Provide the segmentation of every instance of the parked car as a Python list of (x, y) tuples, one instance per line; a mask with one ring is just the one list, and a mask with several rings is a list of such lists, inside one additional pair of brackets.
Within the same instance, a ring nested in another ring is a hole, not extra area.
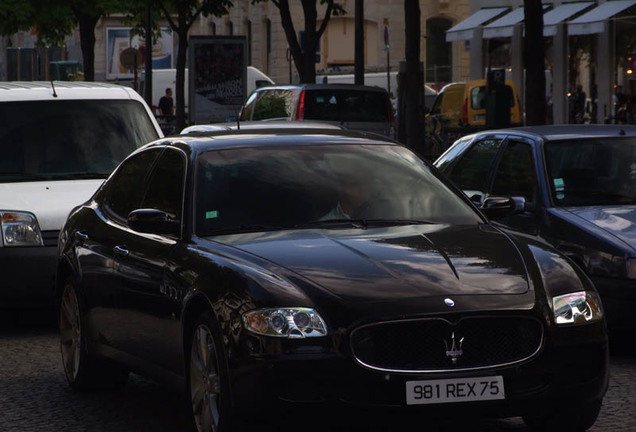
[(395, 134), (394, 125), (393, 108), (389, 95), (386, 90), (379, 87), (343, 84), (301, 84), (299, 85), (283, 85), (262, 87), (255, 90), (248, 98), (240, 112), (239, 119), (243, 121), (257, 120), (284, 119), (295, 121), (314, 120), (340, 125), (350, 129), (378, 133), (393, 138)]
[(71, 209), (87, 200), (124, 157), (142, 145), (163, 136), (150, 110), (141, 97), (131, 89), (122, 86), (100, 83), (56, 81), (52, 82), (0, 82), (0, 147), (3, 151), (0, 160), (0, 270), (3, 280), (0, 292), (0, 307), (53, 307), (53, 288), (59, 232)]
[(482, 132), (460, 139), (448, 151), (435, 161), (435, 165), (469, 196), (471, 200), (495, 221), (516, 231), (538, 236), (577, 263), (591, 278), (599, 291), (606, 310), (610, 333), (628, 330), (632, 333), (636, 326), (631, 314), (636, 306), (636, 200), (636, 127), (625, 125), (563, 125), (559, 126), (542, 126)]
[(462, 415), (521, 416), (538, 429), (550, 425), (583, 432), (595, 422), (608, 384), (608, 345), (602, 307), (591, 280), (563, 254), (533, 237), (513, 234), (488, 222), (462, 193), (410, 150), (388, 139), (350, 131), (284, 128), (255, 130), (203, 132), (159, 139), (128, 156), (90, 200), (74, 209), (62, 230), (56, 286), (63, 365), (69, 385), (75, 390), (123, 386), (130, 370), (173, 384), (185, 393), (197, 431), (258, 430), (258, 425), (241, 429), (237, 421), (277, 421), (280, 415), (298, 415), (306, 424), (330, 417), (321, 414), (342, 407), (346, 415), (397, 421), (415, 414), (419, 420)]

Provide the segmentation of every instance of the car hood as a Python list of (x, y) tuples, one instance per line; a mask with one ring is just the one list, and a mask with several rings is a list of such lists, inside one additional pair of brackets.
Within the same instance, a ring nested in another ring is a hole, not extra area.
[(628, 205), (608, 207), (593, 206), (591, 207), (572, 207), (564, 208), (563, 217), (576, 224), (586, 223), (591, 224), (593, 229), (602, 231), (612, 236), (629, 248), (633, 249), (636, 244), (636, 206)]
[(34, 213), (42, 231), (60, 230), (68, 215), (73, 208), (89, 199), (92, 195), (103, 182), (103, 180), (67, 180), (62, 181), (49, 181), (0, 184), (0, 211), (22, 211)]
[(391, 299), (420, 298), (454, 295), (520, 295), (529, 292), (528, 277), (524, 261), (515, 245), (508, 236), (488, 225), (453, 227), (438, 225), (417, 225), (361, 230), (305, 230), (239, 235), (223, 239), (225, 243), (268, 260), (272, 266), (282, 266), (339, 297), (352, 301), (386, 301)]

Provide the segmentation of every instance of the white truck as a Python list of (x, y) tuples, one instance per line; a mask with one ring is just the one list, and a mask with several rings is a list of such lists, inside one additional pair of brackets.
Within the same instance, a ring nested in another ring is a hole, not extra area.
[[(152, 107), (156, 114), (158, 114), (158, 106), (160, 98), (165, 94), (166, 88), (171, 88), (173, 91), (173, 98), (176, 102), (177, 95), (176, 82), (176, 69), (153, 69), (152, 73), (153, 77), (152, 84)], [(268, 76), (256, 67), (251, 66), (247, 66), (247, 95), (249, 96), (254, 89), (267, 85), (275, 85), (274, 81)], [(186, 67), (185, 74), (185, 83), (184, 87), (185, 105), (185, 111), (188, 112), (189, 97), (188, 92), (188, 70)], [(144, 94), (145, 75), (143, 73), (140, 79), (141, 84), (140, 89), (140, 94)]]

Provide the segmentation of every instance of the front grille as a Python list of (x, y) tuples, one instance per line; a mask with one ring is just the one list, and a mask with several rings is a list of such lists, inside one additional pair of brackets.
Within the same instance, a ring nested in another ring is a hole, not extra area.
[(60, 232), (59, 230), (54, 230), (56, 231), (42, 231), (41, 234), (44, 246), (50, 246), (57, 247), (58, 243), (58, 240)]
[[(390, 371), (441, 371), (486, 368), (520, 362), (532, 356), (539, 351), (543, 338), (542, 324), (533, 318), (507, 317), (467, 317), (455, 322), (451, 322), (444, 319), (425, 319), (388, 322), (367, 325), (354, 330), (351, 336), (351, 346), (354, 356), (360, 363), (375, 369)], [(455, 343), (453, 348), (453, 334)]]

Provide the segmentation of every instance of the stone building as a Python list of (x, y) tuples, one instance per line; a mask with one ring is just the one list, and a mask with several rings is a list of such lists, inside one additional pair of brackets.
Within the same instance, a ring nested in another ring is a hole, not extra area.
[[(244, 35), (248, 41), (248, 61), (279, 83), (296, 82), (298, 76), (287, 52), (287, 44), (278, 9), (270, 1), (253, 5), (250, 0), (236, 0), (228, 16), (200, 18), (191, 29), (191, 35)], [(445, 31), (469, 15), (469, 0), (420, 0), (422, 41), (420, 57), (426, 69), (426, 81), (437, 84), (468, 78), (469, 52), (466, 47), (445, 41)], [(405, 56), (404, 0), (365, 0), (364, 5), (364, 62), (366, 71), (386, 71), (387, 63), (392, 71), (397, 71)], [(355, 0), (340, 1), (348, 14), (332, 18), (325, 34), (321, 40), (319, 56), (316, 66), (318, 72), (331, 73), (353, 70), (354, 58), (354, 26)], [(121, 16), (114, 15), (100, 20), (96, 28), (95, 67), (97, 81), (129, 81), (132, 77), (132, 72), (118, 68), (116, 50), (136, 41), (129, 37), (126, 42), (126, 29)], [(20, 48), (33, 49), (37, 43), (37, 34), (30, 31), (0, 39), (0, 79), (7, 80), (10, 67), (7, 50)], [(168, 67), (174, 67), (176, 56), (176, 39), (166, 30), (158, 53), (170, 58)], [(82, 60), (78, 32), (67, 39), (63, 52), (63, 58)], [(290, 2), (297, 34), (303, 30), (303, 18), (302, 9), (299, 2)], [(388, 35), (388, 53), (385, 42)]]

